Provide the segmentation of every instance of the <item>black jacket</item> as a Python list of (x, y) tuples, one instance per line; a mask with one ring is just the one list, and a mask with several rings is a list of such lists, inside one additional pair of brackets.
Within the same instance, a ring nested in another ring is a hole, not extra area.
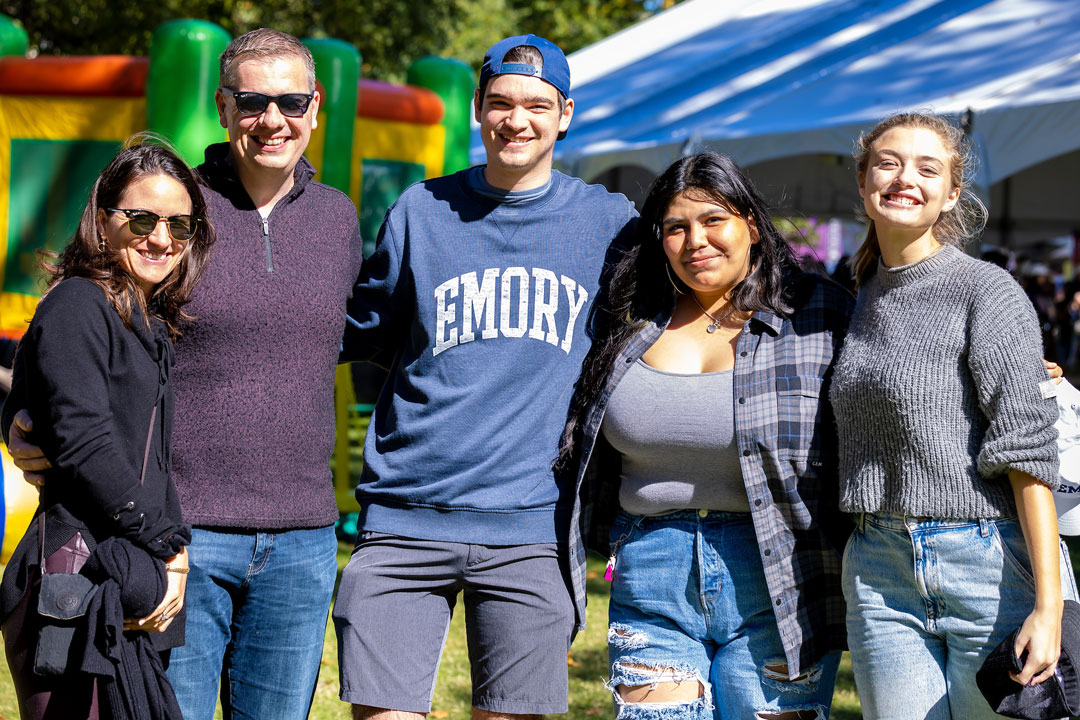
[[(173, 348), (163, 323), (153, 317), (149, 326), (136, 306), (128, 329), (99, 286), (88, 280), (77, 278), (62, 281), (43, 298), (16, 353), (12, 392), (5, 404), (0, 427), (8, 429), (15, 413), (25, 406), (34, 420), (33, 442), (39, 445), (54, 467), (47, 472), (41, 506), (49, 509), (45, 551), (46, 557), (80, 531), (92, 551), (105, 537), (124, 537), (161, 559), (174, 555), (188, 542), (189, 530), (183, 523), (177, 494), (169, 475), (169, 442), (174, 404), (169, 376)], [(5, 618), (18, 602), (28, 582), (35, 579), (39, 557), (37, 517), (7, 565), (0, 591), (0, 618)], [(168, 631), (154, 640), (160, 650), (183, 643), (183, 622), (174, 622)], [(140, 478), (145, 456), (145, 476)]]

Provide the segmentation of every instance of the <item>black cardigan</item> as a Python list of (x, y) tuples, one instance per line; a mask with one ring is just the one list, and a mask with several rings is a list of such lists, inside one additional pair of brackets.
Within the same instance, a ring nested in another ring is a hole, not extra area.
[[(12, 392), (4, 406), (1, 427), (7, 430), (15, 413), (25, 406), (34, 420), (33, 440), (54, 466), (47, 472), (41, 507), (52, 508), (47, 525), (45, 555), (62, 546), (79, 529), (91, 550), (106, 537), (123, 536), (162, 559), (175, 555), (188, 541), (190, 531), (183, 523), (178, 496), (169, 474), (169, 441), (172, 427), (173, 397), (169, 375), (173, 347), (162, 322), (152, 317), (149, 328), (140, 309), (133, 308), (130, 330), (107, 300), (104, 290), (89, 280), (74, 277), (57, 284), (41, 301), (15, 356)], [(0, 619), (6, 618), (21, 598), (27, 583), (35, 579), (39, 553), (36, 517), (7, 566), (0, 589)], [(162, 637), (156, 633), (155, 646), (161, 649), (183, 643), (182, 617)], [(139, 477), (146, 456), (145, 478)]]

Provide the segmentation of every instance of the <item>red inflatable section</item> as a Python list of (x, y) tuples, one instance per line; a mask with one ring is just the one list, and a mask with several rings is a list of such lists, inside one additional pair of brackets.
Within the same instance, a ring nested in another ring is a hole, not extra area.
[(442, 119), (444, 112), (443, 102), (436, 93), (428, 89), (415, 86), (394, 85), (372, 80), (360, 79), (359, 84), (357, 116), (381, 120), (431, 125), (438, 124)]
[(149, 58), (117, 55), (103, 56), (40, 56), (34, 59), (11, 57), (0, 58), (0, 93), (14, 95), (119, 97), (144, 97), (149, 65)]

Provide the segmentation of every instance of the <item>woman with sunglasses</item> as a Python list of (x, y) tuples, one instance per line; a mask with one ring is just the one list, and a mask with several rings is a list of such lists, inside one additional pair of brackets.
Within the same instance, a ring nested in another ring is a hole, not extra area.
[(830, 280), (801, 272), (754, 185), (726, 155), (707, 153), (679, 160), (656, 179), (643, 206), (635, 240), (614, 267), (610, 283), (595, 312), (593, 342), (574, 395), (556, 470), (576, 478), (582, 514), (595, 507), (594, 526), (604, 526), (601, 515), (619, 510), (609, 535), (611, 593), (608, 639), (612, 687), (620, 720), (659, 718), (738, 720), (754, 717), (827, 718), (844, 637), (839, 550), (851, 525), (836, 509), (836, 439), (824, 390), (855, 300)]
[(857, 141), (858, 187), (869, 223), (867, 239), (853, 260), (853, 273), (860, 290), (849, 332), (836, 366), (830, 394), (839, 432), (841, 508), (857, 515), (857, 527), (844, 551), (843, 580), (853, 671), (866, 717), (973, 720), (996, 717), (974, 681), (985, 658), (1009, 633), (1019, 628), (1015, 649), (1024, 666), (1013, 678), (1021, 684), (1037, 684), (1053, 676), (1059, 654), (1063, 597), (1076, 598), (1075, 581), (1059, 540), (1051, 489), (1058, 484), (1055, 387), (1041, 364), (1042, 342), (1034, 310), (1018, 284), (1002, 269), (964, 254), (962, 247), (981, 232), (987, 211), (971, 191), (973, 149), (961, 130), (938, 116), (906, 112), (885, 119)]
[[(189, 318), (182, 309), (206, 262), (214, 236), (194, 173), (172, 152), (159, 144), (136, 144), (121, 151), (96, 180), (72, 241), (45, 266), (48, 285), (16, 353), (13, 391), (4, 407), (4, 428), (18, 408), (27, 407), (35, 421), (31, 436), (52, 464), (42, 489), (39, 511), (6, 568), (0, 588), (0, 610), (7, 657), (23, 718), (180, 718), (162, 666), (162, 653), (183, 643), (183, 600), (188, 562), (185, 548), (190, 538), (169, 473), (169, 452), (173, 407), (169, 374), (179, 323)], [(93, 583), (63, 585), (65, 592), (53, 598), (50, 588), (79, 574)], [(75, 628), (64, 637), (61, 626)]]

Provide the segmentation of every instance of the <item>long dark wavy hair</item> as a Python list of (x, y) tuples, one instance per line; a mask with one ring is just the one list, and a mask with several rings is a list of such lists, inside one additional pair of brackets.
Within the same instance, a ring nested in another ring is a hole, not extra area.
[[(193, 171), (161, 139), (146, 135), (133, 137), (102, 172), (95, 182), (73, 238), (60, 254), (47, 257), (43, 264), (47, 283), (44, 295), (62, 280), (73, 277), (87, 278), (100, 286), (129, 329), (133, 308), (138, 305), (146, 317), (152, 313), (165, 323), (172, 338), (179, 338), (181, 322), (194, 319), (182, 310), (205, 267), (216, 235), (206, 216), (206, 205)], [(185, 187), (192, 204), (192, 214), (196, 219), (196, 232), (186, 245), (183, 256), (170, 275), (155, 287), (148, 301), (121, 262), (119, 253), (109, 248), (100, 249), (96, 222), (100, 209), (117, 206), (125, 190), (134, 182), (142, 178), (156, 175), (171, 177)]]
[(670, 203), (677, 195), (686, 194), (690, 199), (719, 204), (746, 221), (753, 219), (760, 239), (750, 246), (748, 275), (731, 290), (730, 301), (739, 312), (769, 311), (785, 317), (791, 312), (788, 277), (799, 270), (788, 244), (772, 222), (768, 206), (747, 175), (726, 155), (709, 152), (680, 159), (654, 180), (643, 206), (633, 243), (618, 258), (593, 310), (590, 325), (592, 344), (577, 382), (554, 470), (567, 473), (574, 467), (587, 412), (602, 390), (617, 357), (632, 337), (650, 320), (674, 307), (677, 282), (679, 292), (690, 292), (670, 269), (662, 244), (663, 220)]

